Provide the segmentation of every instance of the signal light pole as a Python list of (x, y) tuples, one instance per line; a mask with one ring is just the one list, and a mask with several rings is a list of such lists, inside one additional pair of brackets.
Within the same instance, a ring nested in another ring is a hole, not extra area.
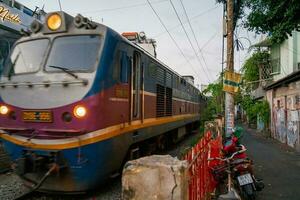
[[(227, 34), (226, 32), (227, 38), (227, 55), (226, 66), (226, 70), (230, 72), (234, 72), (234, 48), (233, 44), (234, 38), (234, 1), (232, 0), (227, 0), (227, 14), (226, 27)], [(234, 127), (234, 97), (233, 93), (225, 92), (225, 137), (230, 136), (232, 132), (232, 128)]]

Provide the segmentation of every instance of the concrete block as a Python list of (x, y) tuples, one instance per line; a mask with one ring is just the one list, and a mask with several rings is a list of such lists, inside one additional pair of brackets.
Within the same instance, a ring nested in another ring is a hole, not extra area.
[(188, 200), (188, 173), (187, 169), (188, 165), (187, 161), (181, 161), (168, 155), (153, 155), (151, 156), (145, 157), (127, 162), (124, 167), (122, 177), (122, 199), (125, 200)]

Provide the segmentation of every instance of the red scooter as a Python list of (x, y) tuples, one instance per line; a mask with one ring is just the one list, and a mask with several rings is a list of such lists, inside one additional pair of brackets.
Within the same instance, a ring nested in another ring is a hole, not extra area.
[(208, 160), (218, 160), (220, 161), (218, 165), (212, 169), (214, 176), (218, 183), (222, 183), (227, 179), (227, 194), (222, 194), (217, 198), (220, 200), (237, 200), (239, 199), (252, 200), (256, 198), (256, 192), (261, 190), (265, 187), (262, 181), (256, 179), (253, 173), (253, 162), (247, 157), (246, 150), (245, 146), (240, 144), (238, 138), (233, 135), (228, 139), (224, 142), (223, 149), (224, 158), (211, 158)]

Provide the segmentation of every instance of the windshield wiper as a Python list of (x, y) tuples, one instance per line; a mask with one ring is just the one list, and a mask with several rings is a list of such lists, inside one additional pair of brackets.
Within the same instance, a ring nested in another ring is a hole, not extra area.
[(77, 79), (78, 79), (78, 76), (70, 71), (69, 69), (63, 67), (50, 65), (48, 67), (62, 70), (64, 72), (72, 76)]
[(18, 59), (19, 59), (20, 54), (21, 56), (21, 50), (17, 55), (10, 68), (8, 74), (8, 80), (11, 80), (11, 77), (14, 72), (14, 68)]

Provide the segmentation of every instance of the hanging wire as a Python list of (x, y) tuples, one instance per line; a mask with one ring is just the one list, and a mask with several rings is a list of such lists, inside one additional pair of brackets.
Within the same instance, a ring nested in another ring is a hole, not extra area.
[(149, 0), (147, 0), (148, 3), (150, 7), (158, 19), (161, 24), (164, 28), (175, 45), (181, 54), (189, 64), (196, 75), (197, 73), (199, 77), (200, 82), (201, 80), (202, 82), (200, 74), (198, 74), (197, 70), (194, 69), (194, 68), (183, 52), (172, 35), (171, 34), (166, 26), (154, 8)]
[(203, 60), (205, 67), (205, 68), (207, 71), (209, 75), (209, 77), (213, 77), (212, 76), (209, 71), (208, 68), (207, 63), (205, 59), (199, 44), (198, 40), (197, 40), (195, 32), (189, 18), (187, 14), (187, 12), (183, 3), (182, 0), (180, 0), (181, 6), (182, 6), (186, 17), (188, 21), (189, 26), (192, 32), (192, 34), (194, 38), (194, 39), (196, 42), (196, 44), (198, 48), (198, 50)]
[(199, 63), (202, 67), (203, 68), (201, 68), (206, 75), (209, 81), (211, 82), (210, 78), (208, 74), (204, 69), (204, 67), (201, 62), (199, 57), (194, 47), (188, 34), (187, 33), (187, 32), (183, 24), (175, 7), (172, 1), (173, 0), (170, 0), (170, 3), (181, 25), (182, 29), (183, 29), (186, 36), (190, 45), (191, 46), (194, 53)]

